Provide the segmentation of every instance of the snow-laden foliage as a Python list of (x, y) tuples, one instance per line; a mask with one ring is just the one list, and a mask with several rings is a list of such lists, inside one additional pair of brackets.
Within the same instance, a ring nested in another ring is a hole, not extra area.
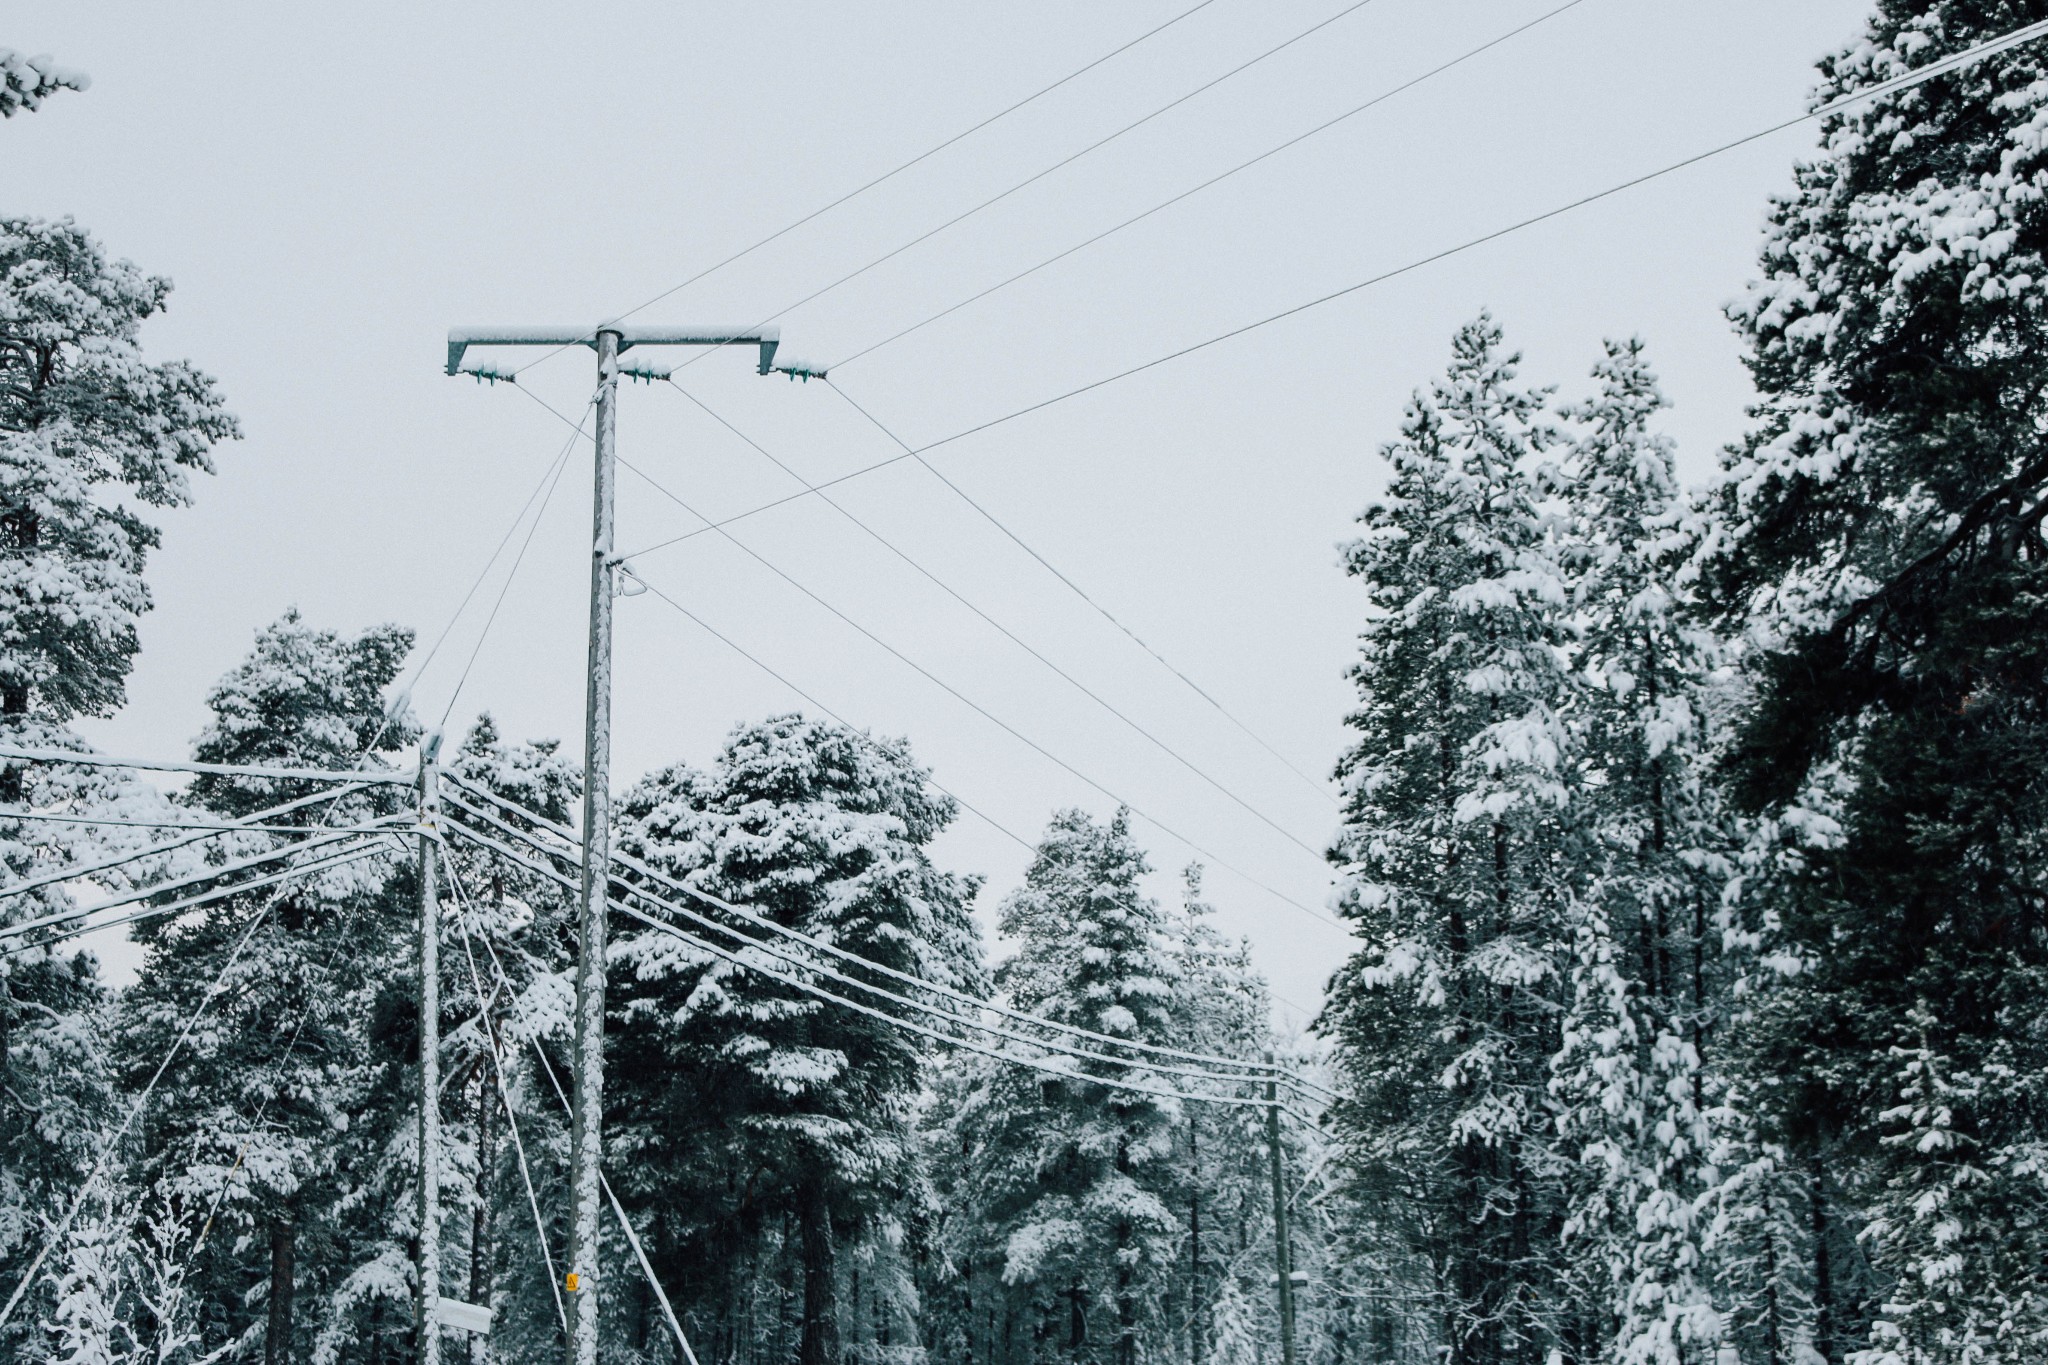
[[(740, 1313), (755, 1277), (783, 1262), (802, 1281), (794, 1354), (805, 1365), (833, 1365), (845, 1345), (914, 1338), (914, 1299), (841, 1305), (841, 1290), (871, 1294), (910, 1283), (890, 1268), (929, 1207), (911, 1128), (929, 1048), (918, 1036), (810, 995), (779, 977), (828, 984), (807, 970), (817, 951), (770, 934), (728, 911), (682, 899), (699, 920), (672, 917), (732, 954), (732, 961), (650, 928), (619, 934), (612, 948), (613, 980), (620, 983), (610, 1085), (633, 1115), (614, 1130), (623, 1197), (646, 1212), (657, 1262), (698, 1295), (714, 1334), (702, 1349), (729, 1354), (746, 1325)], [(955, 813), (951, 800), (932, 791), (905, 744), (790, 714), (736, 730), (709, 769), (671, 768), (645, 779), (620, 802), (617, 847), (673, 878), (866, 960), (954, 989), (980, 988), (979, 945), (966, 911), (974, 883), (938, 870), (926, 849)], [(824, 962), (860, 982), (889, 983), (858, 964)], [(901, 1009), (841, 982), (837, 988), (892, 1015)], [(866, 1256), (871, 1267), (856, 1279), (840, 1262)]]
[[(321, 1327), (321, 1299), (385, 1238), (397, 1199), (377, 1176), (385, 1149), (402, 1140), (404, 1110), (388, 1102), (417, 1018), (411, 1018), (409, 861), (395, 848), (389, 857), (313, 873), (283, 886), (235, 896), (139, 931), (149, 951), (142, 979), (123, 999), (121, 1049), (127, 1082), (139, 1089), (192, 1021), (198, 1021), (151, 1096), (147, 1167), (211, 1233), (194, 1260), (208, 1347), (265, 1339), (294, 1352)], [(251, 656), (216, 685), (194, 755), (202, 761), (343, 769), (377, 765), (417, 736), (409, 716), (388, 712), (384, 696), (410, 644), (410, 632), (382, 626), (351, 640), (304, 624), (294, 612), (260, 633)], [(310, 791), (299, 781), (205, 775), (192, 783), (190, 805), (215, 817), (247, 814)], [(406, 806), (405, 791), (381, 786), (297, 809), (281, 818), (297, 826), (350, 825)]]
[(1406, 1229), (1412, 1255), (1425, 1263), (1455, 1360), (1509, 1360), (1550, 1349), (1573, 1330), (1555, 1259), (1543, 1255), (1563, 1214), (1548, 1072), (1568, 987), (1570, 913), (1583, 860), (1581, 822), (1572, 808), (1580, 745), (1566, 715), (1568, 586), (1538, 482), (1552, 477), (1540, 461), (1557, 440), (1543, 393), (1520, 387), (1497, 325), (1485, 316), (1457, 332), (1449, 371), (1410, 401), (1397, 439), (1382, 450), (1393, 471), (1385, 495), (1362, 515), (1363, 535), (1345, 549), (1346, 567), (1367, 589), (1367, 613), (1353, 674), (1361, 704), (1348, 719), (1359, 739), (1339, 762), (1346, 814), (1332, 854), (1340, 875), (1336, 902), (1364, 943), (1334, 978), (1326, 1021), (1350, 1095), (1342, 1109), (1359, 1198)]
[(20, 112), (37, 110), (46, 99), (60, 89), (83, 91), (90, 87), (90, 79), (85, 73), (59, 65), (47, 54), (26, 55), (10, 48), (0, 48), (0, 117), (11, 117)]
[(1587, 873), (1573, 901), (1570, 990), (1552, 1080), (1564, 1153), (1572, 1159), (1564, 1240), (1575, 1295), (1610, 1306), (1593, 1327), (1600, 1352), (1630, 1365), (1684, 1365), (1718, 1343), (1722, 1328), (1709, 1291), (1700, 1200), (1711, 1184), (1708, 1049), (1721, 1005), (1719, 889), (1727, 874), (1730, 835), (1712, 786), (1705, 697), (1719, 648), (1689, 617), (1684, 571), (1696, 542), (1675, 475), (1673, 444), (1652, 429), (1664, 401), (1640, 341), (1611, 343), (1594, 372), (1596, 395), (1564, 412), (1576, 434), (1567, 467), (1566, 497), (1573, 516), (1566, 543), (1574, 611), (1575, 727), (1587, 772), (1577, 806), (1589, 840)]
[[(1752, 642), (1757, 696), (1739, 736), (1738, 793), (1796, 848), (1759, 860), (1743, 903), (1767, 973), (1741, 1033), (1767, 1139), (1812, 1179), (1810, 1342), (1822, 1355), (1882, 1365), (2036, 1360), (2048, 1347), (2048, 1199), (2041, 1123), (2048, 995), (2048, 549), (2048, 450), (2048, 53), (2030, 43), (1829, 117), (1819, 152), (1772, 209), (1759, 280), (1734, 311), (1761, 395), (1753, 433), (1725, 462), (1702, 568), (1728, 618)], [(1824, 64), (1818, 101), (1869, 87), (2038, 18), (2034, 8), (1979, 0), (1886, 0), (1857, 42)], [(1831, 836), (1804, 840), (1790, 822), (1820, 788)]]

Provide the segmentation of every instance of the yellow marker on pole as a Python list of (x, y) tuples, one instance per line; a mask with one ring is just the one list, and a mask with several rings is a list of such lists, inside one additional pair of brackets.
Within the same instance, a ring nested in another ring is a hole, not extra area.
[(565, 1279), (565, 1287), (567, 1292), (574, 1293), (579, 1290), (579, 1275), (574, 1272), (568, 1272)]

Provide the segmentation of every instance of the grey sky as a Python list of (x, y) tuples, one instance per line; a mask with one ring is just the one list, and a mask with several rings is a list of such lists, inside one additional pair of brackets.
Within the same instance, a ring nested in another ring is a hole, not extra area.
[[(774, 6), (30, 3), (11, 7), (0, 41), (87, 70), (95, 85), (0, 127), (0, 213), (71, 216), (179, 290), (145, 342), (215, 373), (249, 432), (166, 529), (128, 709), (84, 731), (109, 751), (181, 757), (204, 717), (204, 691), (287, 606), (343, 629), (391, 618), (437, 632), (567, 434), (529, 397), (440, 375), (450, 324), (590, 322), (637, 303), (1192, 4)], [(1667, 423), (1694, 478), (1741, 429), (1747, 382), (1720, 308), (1749, 278), (1763, 208), (1812, 139), (1804, 128), (935, 452), (940, 467), (1304, 769), (1323, 773), (1340, 745), (1357, 600), (1332, 550), (1384, 474), (1376, 454), (1409, 391), (1441, 366), (1453, 326), (1491, 306), (1537, 379), (1579, 391), (1603, 335), (1645, 334), (1677, 405)], [(1506, 45), (839, 372), (844, 389), (913, 444), (935, 439), (1776, 121), (1802, 108), (1813, 59), (1855, 35), (1864, 0), (1586, 1)], [(789, 352), (831, 362), (1557, 4), (1558, 0), (1376, 0), (1303, 42), (781, 321)], [(1073, 766), (1259, 879), (1319, 907), (1323, 867), (1110, 717), (810, 498), (732, 528), (748, 545)], [(1347, 0), (1219, 0), (1154, 40), (641, 316), (658, 322), (758, 319), (1322, 18)], [(714, 534), (640, 558), (644, 576), (857, 724), (908, 735), (940, 781), (1028, 840), (1056, 804), (1112, 804), (917, 676)], [(1334, 812), (923, 472), (905, 463), (834, 490), (848, 507), (1300, 839), (1320, 847)], [(454, 714), (457, 727), (488, 707), (511, 735), (580, 737), (588, 448), (571, 465)], [(617, 751), (620, 780), (676, 758), (704, 760), (733, 723), (801, 703), (650, 594), (621, 603)], [(829, 387), (756, 379), (745, 352), (712, 354), (682, 376), (705, 402), (815, 482), (894, 453)], [(706, 513), (724, 516), (793, 490), (789, 480), (669, 389), (631, 387), (622, 401), (621, 453)], [(1207, 880), (1225, 931), (1249, 935), (1282, 996), (1311, 1006), (1345, 939), (1217, 867)], [(985, 907), (1017, 880), (1025, 852), (968, 815), (941, 847), (948, 866), (990, 875)], [(653, 544), (696, 523), (629, 473), (621, 482), (621, 547)], [(590, 358), (579, 350), (527, 375), (529, 392), (572, 414), (590, 393)], [(482, 620), (474, 607), (420, 686), (417, 709), (438, 718)], [(1190, 850), (1140, 821), (1166, 895)]]

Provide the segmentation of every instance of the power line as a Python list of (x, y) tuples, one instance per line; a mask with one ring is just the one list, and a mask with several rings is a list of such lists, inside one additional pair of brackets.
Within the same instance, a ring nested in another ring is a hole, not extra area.
[[(1221, 782), (1011, 630), (939, 576), (827, 494), (820, 494), (821, 501), (1079, 692), (1240, 807), (1315, 858), (1321, 854)], [(789, 466), (672, 379), (670, 386), (797, 482), (808, 487), (808, 483)]]
[[(1816, 108), (1491, 231), (1128, 368), (1011, 411), (911, 449), (814, 484), (814, 491), (835, 487), (1204, 350), (1511, 235), (1808, 122), (1833, 115), (1854, 104), (1898, 92), (2048, 34), (2048, 21), (2042, 21), (1973, 47), (1892, 80), (1849, 93)], [(739, 522), (811, 495), (807, 490), (769, 500), (698, 529), (638, 550), (642, 555)]]
[[(708, 267), (617, 315), (610, 321), (621, 322), (743, 258), (906, 171), (1036, 101), (1208, 7), (1215, 0), (1204, 0), (1006, 107), (920, 153)], [(515, 373), (522, 372), (568, 347), (559, 347), (547, 352)]]
[[(540, 504), (482, 627), (447, 702), (439, 726), (444, 729), (489, 635), (555, 492), (571, 452), (584, 434), (580, 420), (543, 480), (546, 492), (541, 495), (541, 485), (536, 486), (535, 493), (540, 496)], [(596, 400), (594, 395), (586, 402), (584, 413), (586, 417)], [(514, 530), (524, 518), (526, 509), (522, 508), (519, 519), (515, 519)], [(530, 495), (527, 506), (531, 507), (534, 499)]]
[[(1217, 856), (1083, 772), (955, 688), (750, 547), (728, 534), (729, 542), (904, 665), (1007, 734), (1108, 799), (1125, 808), (1207, 860), (1296, 909), (1341, 930), (1343, 925)], [(618, 463), (696, 516), (700, 514), (622, 457)], [(636, 574), (651, 589), (654, 584)]]
[[(1302, 31), (1033, 174), (848, 273), (757, 321), (744, 330), (752, 331), (831, 292), (1122, 137), (1372, 3), (1374, 0), (1353, 0), (1346, 7)], [(676, 366), (680, 370), (702, 358), (696, 355)]]
[[(1231, 723), (1332, 805), (1338, 804), (1323, 784), (1311, 777), (1180, 669), (1020, 536), (990, 510), (918, 453), (829, 378), (825, 381), (830, 388), (956, 496), (1022, 550), (1075, 595)], [(1313, 856), (1322, 857), (1321, 852), (1309, 849)]]
[(833, 373), (940, 320), (1234, 176), (1286, 150), (1438, 76), (1576, 7), (1585, 0), (1569, 0), (1564, 4), (1511, 29), (1357, 105), (1080, 242), (955, 303), (826, 367)]
[[(625, 891), (748, 945), (758, 947), (795, 966), (831, 977), (852, 987), (983, 1032), (1083, 1059), (1232, 1083), (1250, 1083), (1275, 1075), (1293, 1085), (1322, 1089), (1284, 1069), (1217, 1054), (1205, 1054), (1116, 1037), (1002, 1005), (873, 960), (780, 923), (753, 908), (737, 904), (662, 873), (640, 859), (614, 853), (611, 863), (734, 916), (757, 928), (852, 965), (929, 992), (972, 1010), (987, 1010), (1028, 1025), (1114, 1047), (1206, 1063), (1200, 1070), (1123, 1057), (1108, 1056), (995, 1028), (891, 989), (880, 988), (828, 967), (796, 957), (662, 897), (653, 896), (629, 881), (619, 882)], [(549, 857), (570, 861), (579, 845), (572, 832), (476, 783), (452, 779), (468, 792), (565, 840), (566, 847), (552, 847), (531, 831), (518, 829), (451, 796), (451, 804)], [(1251, 1069), (1220, 1073), (1216, 1066)]]

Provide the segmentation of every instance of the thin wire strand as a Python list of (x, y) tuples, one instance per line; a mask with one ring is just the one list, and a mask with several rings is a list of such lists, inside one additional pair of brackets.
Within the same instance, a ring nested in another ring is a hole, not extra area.
[[(580, 420), (544, 479), (545, 492), (489, 612), (447, 702), (438, 727), (444, 731), (465, 685), (486, 642), (567, 466), (569, 456), (584, 434)], [(585, 403), (584, 419), (596, 400), (594, 395)]]
[(1564, 4), (1511, 29), (1357, 105), (1080, 242), (849, 355), (827, 367), (828, 372), (836, 372), (940, 320), (1230, 178), (1274, 156), (1343, 123), (1478, 56), (1582, 4), (1586, 0), (1569, 0)]
[[(1277, 1066), (1115, 1037), (987, 1000), (874, 961), (841, 946), (805, 934), (752, 908), (726, 900), (664, 873), (633, 855), (614, 852), (610, 861), (621, 868), (734, 915), (747, 922), (825, 954), (934, 993), (968, 1007), (990, 1010), (1019, 1022), (1129, 1050), (1228, 1067), (1251, 1067), (1254, 1075), (1232, 1075), (1231, 1080), (1259, 1079), (1271, 1074), (1336, 1096), (1335, 1092)], [(561, 849), (548, 845), (533, 831), (521, 830), (450, 796), (451, 804), (550, 857), (573, 861), (581, 845), (574, 831), (475, 782), (450, 773), (450, 784), (564, 841)], [(1122, 1058), (1098, 1058), (1122, 1064), (1136, 1064)], [(656, 903), (674, 907), (674, 902), (656, 898)], [(716, 926), (720, 932), (733, 933), (729, 926)]]
[[(820, 494), (821, 501), (1080, 693), (1241, 808), (1319, 861), (1323, 854), (1288, 830), (1025, 640), (916, 559), (827, 494)], [(679, 384), (670, 379), (669, 386), (801, 485), (808, 487), (808, 482), (787, 465)]]
[[(1511, 235), (1808, 122), (1833, 115), (1857, 103), (1898, 92), (2048, 34), (2048, 20), (2022, 28), (1895, 79), (1845, 95), (1822, 106), (1494, 230), (1131, 367), (913, 448), (916, 454), (924, 454), (1118, 382)], [(744, 520), (812, 495), (806, 491), (769, 500), (708, 525), (632, 552), (637, 557)], [(912, 453), (900, 453), (812, 485), (815, 490), (830, 488), (913, 459)]]
[[(1124, 808), (1208, 861), (1305, 914), (1348, 933), (1343, 925), (1218, 856), (1086, 774), (952, 686), (735, 537), (727, 536), (732, 544), (895, 659), (1022, 744), (1106, 798)], [(623, 458), (618, 462), (695, 515), (695, 511)], [(636, 572), (636, 576), (653, 591), (654, 584)], [(660, 596), (674, 604), (665, 593)]]
[[(1206, 689), (1133, 630), (987, 508), (918, 452), (911, 449), (897, 434), (828, 378), (828, 386), (966, 505), (1017, 546), (1083, 602), (1283, 766), (1334, 806), (1339, 804), (1323, 782), (1316, 780), (1250, 727)], [(1308, 850), (1320, 860), (1321, 850)]]
[[(1224, 1084), (1250, 1084), (1293, 1079), (1276, 1069), (1224, 1058), (1215, 1059), (1230, 1067), (1252, 1066), (1253, 1070), (1220, 1071), (1103, 1054), (1068, 1044), (1030, 1037), (904, 992), (865, 982), (837, 969), (797, 955), (763, 938), (753, 938), (731, 925), (723, 924), (678, 902), (652, 894), (628, 881), (619, 887), (630, 896), (684, 918), (705, 930), (734, 940), (743, 948), (754, 948), (801, 971), (811, 972), (849, 988), (962, 1028), (1075, 1059)], [(843, 956), (892, 978), (914, 982), (918, 988), (959, 1000), (973, 1010), (992, 1009), (991, 1003), (962, 995), (943, 986), (847, 953)], [(679, 887), (686, 895), (766, 927), (774, 922), (686, 884), (668, 883)], [(490, 822), (550, 857), (568, 861), (575, 855), (571, 851), (554, 849), (494, 821)], [(826, 944), (783, 926), (776, 926), (786, 938), (810, 948), (824, 950)], [(470, 837), (510, 858), (521, 855), (472, 829)], [(1128, 1041), (1073, 1028), (1077, 1032), (1127, 1047)], [(457, 805), (477, 819), (478, 813), (459, 801)], [(567, 885), (568, 873), (553, 873)], [(1025, 1015), (1050, 1027), (1052, 1022)]]
[[(835, 290), (1117, 140), (1200, 95), (1302, 41), (1368, 5), (1374, 0), (1353, 0), (1341, 10), (1084, 147), (848, 273), (742, 329), (749, 333)], [(682, 362), (675, 369), (683, 369), (703, 358), (703, 352)]]
[[(1208, 7), (1215, 0), (1203, 0), (1037, 91), (989, 116), (729, 256), (613, 317), (612, 322), (624, 321), (880, 185), (1041, 98)], [(514, 373), (520, 373), (570, 347), (557, 346)]]

